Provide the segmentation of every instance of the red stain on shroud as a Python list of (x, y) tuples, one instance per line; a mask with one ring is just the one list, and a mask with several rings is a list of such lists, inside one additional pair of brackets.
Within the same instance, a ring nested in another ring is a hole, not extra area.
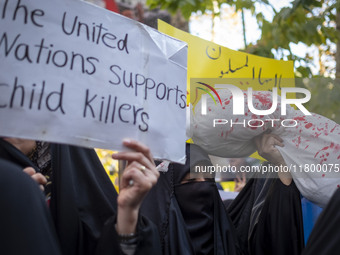
[(309, 128), (313, 126), (313, 124), (311, 123), (309, 123), (305, 125), (305, 128), (309, 129)]
[(320, 133), (315, 132), (315, 138), (317, 138), (322, 134)]
[(340, 145), (338, 144), (337, 144), (334, 149), (335, 152), (338, 152), (340, 149)]
[(305, 116), (301, 116), (303, 117), (295, 117), (294, 120), (306, 121), (305, 120)]
[(329, 146), (327, 146), (317, 152), (314, 157), (315, 159), (316, 157), (321, 151), (325, 151), (325, 150), (329, 149)]
[(300, 135), (297, 139), (296, 146), (298, 149), (301, 143), (301, 137)]
[(320, 163), (321, 164), (326, 161), (327, 161), (327, 158), (325, 158), (321, 160)]
[(256, 94), (253, 96), (262, 104), (269, 107), (269, 109), (272, 105), (272, 102), (270, 97), (269, 99), (269, 94), (265, 94), (260, 93)]
[(336, 124), (334, 127), (330, 132), (331, 133), (334, 131), (337, 126)]

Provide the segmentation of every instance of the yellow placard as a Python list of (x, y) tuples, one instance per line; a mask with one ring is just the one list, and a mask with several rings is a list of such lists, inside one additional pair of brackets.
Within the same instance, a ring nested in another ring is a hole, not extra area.
[(188, 92), (191, 78), (246, 78), (244, 83), (240, 83), (239, 87), (245, 90), (251, 86), (254, 90), (270, 90), (276, 86), (280, 92), (280, 87), (294, 87), (294, 66), (293, 61), (281, 61), (273, 59), (261, 57), (230, 49), (192, 35), (176, 28), (158, 19), (158, 30), (168, 35), (178, 39), (184, 41), (188, 44), (188, 66), (187, 64)]

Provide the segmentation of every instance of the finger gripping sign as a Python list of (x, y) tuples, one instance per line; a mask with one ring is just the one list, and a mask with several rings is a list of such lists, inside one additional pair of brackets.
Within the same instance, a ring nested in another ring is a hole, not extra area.
[(181, 162), (185, 154), (185, 124), (187, 44), (163, 34), (142, 24), (90, 4), (79, 1), (59, 0), (61, 1), (45, 0), (26, 1), (22, 0), (0, 0), (0, 61), (1, 65), (0, 82), (0, 136), (10, 136), (108, 149), (122, 150), (121, 141), (125, 138), (136, 139), (148, 145), (155, 157)]

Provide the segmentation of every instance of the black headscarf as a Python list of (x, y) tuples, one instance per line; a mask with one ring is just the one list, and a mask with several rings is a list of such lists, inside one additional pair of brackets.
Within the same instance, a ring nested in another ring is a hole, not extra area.
[(218, 192), (215, 182), (211, 180), (202, 182), (189, 182), (181, 184), (181, 182), (190, 170), (197, 165), (211, 165), (210, 159), (205, 151), (198, 146), (193, 144), (186, 144), (186, 155), (187, 157), (185, 165), (171, 163), (167, 172), (161, 174), (158, 184), (152, 189), (144, 201), (141, 209), (143, 214), (147, 216), (158, 226), (164, 254), (178, 255), (187, 254), (237, 254), (236, 241), (234, 234), (234, 229), (225, 209)]
[[(114, 225), (116, 217), (117, 205), (117, 194), (94, 150), (66, 145), (51, 144), (52, 188), (52, 193), (50, 205), (51, 212), (63, 255), (67, 255), (120, 254), (120, 250), (117, 236)], [(160, 249), (156, 231), (146, 219), (140, 218), (138, 222), (137, 229), (139, 236), (136, 254), (157, 254)], [(23, 168), (29, 166), (33, 166), (39, 172), (39, 168), (32, 163), (26, 156), (10, 144), (0, 138), (0, 157), (16, 164)]]

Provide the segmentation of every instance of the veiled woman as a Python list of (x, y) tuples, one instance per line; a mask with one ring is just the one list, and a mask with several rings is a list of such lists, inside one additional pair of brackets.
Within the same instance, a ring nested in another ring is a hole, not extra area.
[(161, 173), (159, 180), (156, 186), (152, 189), (143, 202), (141, 212), (145, 215), (157, 225), (159, 230), (162, 247), (164, 254), (177, 255), (191, 254), (200, 255), (206, 254), (225, 255), (237, 254), (237, 242), (234, 233), (234, 228), (228, 216), (220, 197), (214, 180), (214, 176), (190, 178), (190, 169), (195, 169), (195, 167), (204, 167), (212, 165), (210, 160), (206, 152), (198, 146), (193, 144), (186, 144), (186, 155), (187, 157), (185, 165), (171, 163), (166, 173)]

